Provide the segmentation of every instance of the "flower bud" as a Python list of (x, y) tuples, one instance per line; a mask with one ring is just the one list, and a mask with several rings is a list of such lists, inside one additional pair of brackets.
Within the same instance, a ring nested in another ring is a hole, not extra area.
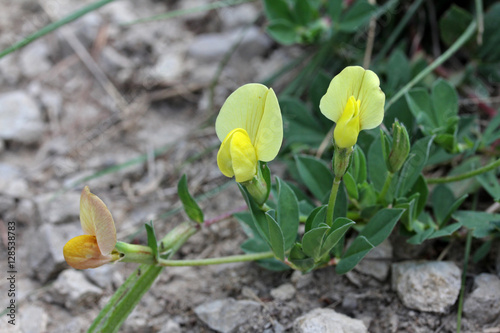
[(397, 121), (393, 122), (393, 137), (392, 148), (388, 157), (386, 160), (387, 168), (391, 173), (395, 173), (399, 171), (406, 160), (408, 156), (410, 149), (410, 143), (408, 134), (405, 126)]
[(76, 269), (82, 269), (95, 268), (119, 259), (119, 254), (113, 252), (107, 255), (102, 255), (102, 254), (97, 243), (96, 237), (92, 235), (81, 235), (71, 239), (71, 240), (67, 242), (63, 249), (63, 254), (67, 263), (72, 267)]

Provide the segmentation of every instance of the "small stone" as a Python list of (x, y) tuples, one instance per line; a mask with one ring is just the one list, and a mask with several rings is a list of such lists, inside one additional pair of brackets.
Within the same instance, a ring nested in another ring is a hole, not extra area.
[(35, 198), (36, 203), (41, 216), (42, 223), (48, 223), (53, 224), (77, 221), (79, 216), (80, 200), (80, 193), (73, 192), (70, 192), (57, 196), (53, 193), (44, 194)]
[(26, 306), (22, 306), (19, 310), (20, 318), (19, 322), (23, 333), (42, 333), (47, 331), (48, 316), (46, 312), (44, 311), (43, 306), (30, 304)]
[(113, 282), (113, 266), (109, 265), (105, 265), (92, 269), (87, 269), (83, 271), (83, 272), (88, 279), (96, 285), (103, 289), (107, 289), (111, 287)]
[(40, 110), (36, 102), (28, 95), (22, 91), (16, 91), (7, 93), (0, 94), (0, 138), (27, 144), (37, 142), (42, 136), (45, 129), (45, 125), (42, 118)]
[(500, 318), (500, 280), (496, 275), (484, 273), (475, 277), (474, 282), (474, 290), (466, 299), (464, 303), (464, 315), (475, 320), (481, 324), (486, 324), (494, 320)]
[(292, 284), (288, 283), (285, 283), (276, 288), (275, 288), (270, 291), (271, 296), (275, 299), (279, 301), (287, 301), (292, 299), (295, 295), (295, 289)]
[(162, 327), (162, 329), (157, 333), (180, 333), (182, 332), (181, 328), (179, 324), (173, 320), (168, 320), (164, 327)]
[(296, 319), (293, 326), (294, 333), (330, 333), (334, 332), (355, 333), (368, 333), (367, 328), (361, 320), (354, 319), (342, 314), (338, 313), (331, 309), (324, 309), (318, 308)]
[(21, 169), (15, 167), (8, 164), (0, 163), (0, 194), (2, 194), (14, 198), (21, 198), (28, 197), (30, 193), (29, 192), (27, 180), (23, 179), (23, 173)]
[(15, 208), (16, 205), (15, 202), (14, 198), (13, 198), (6, 196), (0, 196), (0, 214), (4, 216), (5, 218), (6, 213)]
[(69, 269), (62, 272), (52, 286), (51, 292), (54, 302), (62, 304), (67, 308), (71, 310), (75, 310), (95, 304), (102, 294), (102, 290), (89, 282), (85, 277), (83, 273), (72, 269)]
[(225, 34), (213, 33), (208, 33), (204, 34), (201, 34), (196, 37), (190, 45), (188, 51), (188, 55), (198, 61), (203, 62), (213, 62), (221, 59), (231, 48), (234, 42)]
[(234, 42), (238, 42), (241, 37), (241, 34), (244, 34), (240, 44), (237, 49), (237, 52), (240, 57), (246, 60), (249, 60), (253, 58), (262, 56), (272, 45), (271, 39), (262, 31), (258, 28), (254, 26), (249, 28), (242, 31), (238, 31), (232, 32), (229, 38), (233, 40)]
[(19, 203), (17, 204), (15, 216), (15, 221), (33, 225), (37, 220), (38, 222), (36, 206), (34, 202), (32, 200), (28, 199), (20, 199)]
[(51, 224), (45, 224), (38, 228), (30, 228), (23, 237), (24, 245), (20, 248), (26, 251), (23, 255), (29, 266), (29, 271), (42, 282), (45, 282), (53, 277), (67, 266), (62, 251), (64, 245), (72, 238), (82, 234), (82, 231), (79, 223), (66, 224), (55, 226)]
[(392, 246), (388, 240), (386, 240), (367, 254), (362, 261), (357, 265), (355, 269), (362, 274), (369, 275), (380, 281), (385, 281), (389, 275), (390, 265), (392, 257), (392, 253), (393, 249)]
[(162, 83), (174, 83), (181, 78), (184, 71), (184, 63), (183, 59), (179, 54), (173, 53), (168, 53), (166, 52), (161, 54), (155, 66), (154, 66), (149, 74), (153, 79)]
[(254, 5), (250, 4), (242, 4), (237, 6), (221, 8), (218, 12), (224, 30), (228, 30), (240, 27), (247, 25), (252, 24), (260, 13)]
[(133, 62), (110, 46), (106, 46), (102, 51), (100, 58), (100, 63), (104, 71), (109, 75), (115, 75), (120, 70), (133, 67)]
[(14, 87), (18, 82), (21, 76), (21, 71), (20, 67), (17, 62), (18, 60), (18, 55), (15, 53), (11, 53), (0, 59), (0, 82), (8, 84)]
[(460, 269), (452, 262), (409, 261), (405, 262), (392, 264), (392, 289), (396, 291), (401, 301), (406, 307), (426, 312), (433, 312), (444, 313), (456, 302), (460, 289), (461, 284)]
[(194, 311), (198, 318), (206, 324), (212, 329), (218, 332), (227, 333), (232, 332), (234, 329), (248, 321), (250, 317), (261, 310), (261, 304), (254, 301), (246, 300), (236, 300), (232, 298), (226, 298), (201, 304), (194, 309)]
[(22, 49), (19, 55), (19, 65), (21, 69), (23, 75), (28, 78), (33, 78), (41, 74), (45, 73), (52, 67), (52, 63), (48, 60), (49, 54), (49, 48), (46, 43), (42, 40), (38, 40), (28, 45)]
[(291, 281), (294, 283), (296, 288), (298, 289), (302, 289), (307, 287), (312, 283), (313, 279), (313, 273), (309, 273), (305, 274), (299, 271), (294, 271), (291, 277)]

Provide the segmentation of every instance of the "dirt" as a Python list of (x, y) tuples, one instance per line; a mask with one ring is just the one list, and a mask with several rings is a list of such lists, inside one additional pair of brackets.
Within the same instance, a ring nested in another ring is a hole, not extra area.
[[(303, 51), (295, 47), (282, 48), (260, 35), (265, 49), (249, 59), (235, 52), (217, 78), (217, 71), (227, 52), (216, 55), (214, 59), (190, 53), (189, 48), (200, 35), (207, 33), (219, 34), (221, 39), (233, 29), (223, 10), (194, 14), (159, 22), (123, 27), (118, 23), (175, 9), (188, 8), (209, 2), (205, 0), (187, 1), (145, 1), (140, 4), (129, 1), (118, 1), (68, 26), (71, 33), (55, 32), (37, 41), (40, 50), (31, 55), (22, 50), (0, 60), (0, 93), (23, 90), (38, 103), (44, 127), (43, 135), (35, 142), (27, 144), (5, 139), (0, 152), (0, 163), (20, 171), (23, 185), (12, 193), (0, 192), (0, 198), (8, 201), (7, 208), (0, 213), (0, 219), (17, 221), (19, 326), (5, 325), (6, 315), (0, 318), (2, 331), (27, 332), (28, 321), (36, 320), (37, 324), (32, 332), (84, 332), (120, 284), (135, 268), (134, 264), (108, 265), (105, 271), (108, 283), (94, 303), (70, 308), (55, 301), (51, 287), (64, 266), (46, 282), (36, 278), (29, 259), (38, 250), (26, 235), (44, 224), (44, 205), (39, 203), (42, 196), (49, 194), (58, 197), (78, 194), (85, 184), (106, 202), (115, 219), (119, 239), (145, 244), (147, 239), (142, 225), (152, 219), (160, 236), (187, 218), (176, 210), (180, 206), (176, 193), (177, 181), (183, 173), (187, 174), (190, 191), (195, 195), (220, 191), (199, 201), (207, 218), (213, 218), (244, 204), (237, 187), (220, 173), (216, 164), (216, 150), (219, 143), (212, 126), (216, 112), (229, 93), (242, 84), (258, 80)], [(382, 281), (355, 271), (345, 276), (337, 276), (331, 266), (303, 276), (292, 271), (276, 272), (266, 270), (251, 262), (205, 267), (179, 267), (166, 269), (127, 320), (120, 332), (189, 332), (214, 332), (195, 315), (194, 308), (209, 301), (226, 298), (254, 300), (262, 305), (262, 311), (254, 315), (235, 332), (292, 332), (293, 320), (315, 308), (326, 307), (363, 321), (371, 332), (454, 332), (456, 323), (457, 304), (444, 314), (425, 313), (405, 308), (390, 287), (390, 277)], [(0, 45), (2, 49), (51, 21), (91, 1), (48, 1), (42, 6), (35, 0), (14, 1), (0, 0)], [(246, 238), (237, 220), (229, 219), (215, 224), (193, 236), (179, 252), (175, 258), (207, 258), (241, 253), (239, 246)], [(430, 243), (411, 259), (435, 259), (447, 244)], [(262, 32), (261, 4), (245, 4), (256, 13), (251, 19), (242, 18), (239, 27), (247, 28), (249, 21)], [(53, 224), (57, 230), (66, 225), (79, 226), (77, 209), (63, 214)], [(273, 299), (271, 290), (290, 282), (296, 291), (289, 300)], [(444, 259), (455, 261), (461, 268), (463, 248), (455, 243)], [(483, 329), (473, 320), (464, 318), (462, 332), (479, 332)], [(47, 68), (39, 72), (22, 67), (21, 57)], [(38, 308), (34, 320), (23, 316), (31, 304)], [(167, 54), (166, 71), (159, 76), (158, 62)], [(492, 267), (484, 264), (473, 268), (474, 273), (486, 271)], [(402, 260), (395, 245), (393, 262)], [(7, 286), (4, 280), (0, 289), (3, 301)], [(4, 254), (6, 246), (3, 227), (1, 247)], [(75, 48), (74, 37), (84, 49)], [(472, 289), (471, 274), (467, 286)]]

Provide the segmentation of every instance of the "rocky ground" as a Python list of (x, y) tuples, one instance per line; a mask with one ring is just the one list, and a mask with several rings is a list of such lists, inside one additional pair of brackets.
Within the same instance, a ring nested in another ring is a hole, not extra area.
[[(15, 326), (9, 325), (7, 316), (0, 317), (0, 332), (84, 332), (115, 290), (136, 267), (131, 264), (108, 265), (94, 270), (76, 271), (65, 264), (61, 250), (66, 241), (81, 233), (78, 219), (80, 190), (86, 184), (106, 202), (115, 219), (119, 239), (141, 243), (146, 242), (143, 224), (154, 219), (158, 234), (162, 235), (187, 217), (179, 213), (176, 185), (181, 173), (187, 173), (191, 192), (197, 194), (210, 193), (199, 202), (210, 219), (244, 204), (235, 185), (220, 174), (215, 162), (218, 141), (212, 127), (214, 116), (229, 93), (242, 84), (261, 80), (304, 51), (296, 47), (280, 48), (264, 34), (260, 3), (251, 3), (209, 12), (194, 13), (165, 21), (127, 26), (123, 23), (175, 9), (183, 9), (205, 4), (208, 0), (178, 1), (117, 1), (0, 60), (0, 251), (6, 259), (8, 221), (16, 221), (16, 287), (18, 308)], [(252, 263), (166, 269), (124, 324), (121, 332), (343, 332), (434, 332), (455, 332), (463, 249), (461, 244), (426, 243), (423, 247), (411, 247), (394, 236), (370, 254), (356, 270), (344, 276), (337, 276), (330, 267), (306, 275), (296, 272), (270, 272)], [(488, 260), (471, 268), (468, 279), (462, 332), (500, 332), (500, 257), (493, 252)], [(90, 1), (62, 0), (46, 1), (26, 0), (18, 1), (0, 0), (0, 48), (4, 49), (15, 41)], [(191, 238), (176, 258), (205, 258), (240, 253), (239, 245), (246, 237), (236, 221), (228, 220), (215, 224)], [(7, 260), (2, 258), (0, 290), (2, 308), (8, 304)]]

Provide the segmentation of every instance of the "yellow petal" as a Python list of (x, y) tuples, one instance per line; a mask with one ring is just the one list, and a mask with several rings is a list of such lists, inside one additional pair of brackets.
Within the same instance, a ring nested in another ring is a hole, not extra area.
[(67, 242), (63, 249), (63, 254), (66, 261), (70, 266), (76, 269), (81, 269), (96, 268), (114, 260), (111, 255), (102, 255), (95, 236), (87, 235), (82, 235), (73, 238)]
[(235, 176), (236, 181), (241, 183), (251, 180), (255, 175), (257, 171), (257, 158), (255, 149), (251, 143), (248, 133), (243, 129), (238, 128), (231, 131), (223, 141), (219, 150), (217, 158), (217, 162), (220, 170), (225, 176), (230, 177)]
[(263, 85), (254, 83), (252, 84), (247, 84), (239, 88), (228, 97), (221, 109), (216, 121), (216, 133), (222, 142), (232, 130), (239, 128), (243, 129), (248, 133), (251, 143), (255, 148), (258, 160), (269, 161), (275, 158), (281, 146), (283, 137), (283, 128), (281, 114), (277, 98), (273, 90)]
[(360, 100), (360, 129), (370, 129), (379, 125), (383, 121), (385, 97), (379, 86), (380, 82), (376, 74), (369, 70), (365, 70), (359, 66), (349, 66), (336, 76), (332, 80), (326, 93), (322, 98), (320, 102), (320, 108), (322, 113), (330, 120), (337, 122), (342, 114), (350, 97), (353, 96), (356, 100)]
[(378, 76), (374, 72), (367, 70), (364, 76), (363, 82), (359, 94), (356, 98), (361, 101), (360, 112), (360, 124), (361, 130), (374, 128), (380, 125), (383, 121), (384, 113), (385, 95), (379, 87), (380, 83)]
[(351, 147), (355, 145), (360, 131), (359, 116), (360, 101), (356, 101), (352, 95), (348, 100), (347, 104), (343, 113), (337, 122), (334, 132), (334, 139), (337, 146), (341, 148), (346, 148)]
[(113, 218), (110, 212), (102, 200), (98, 197), (90, 192), (89, 187), (86, 185), (82, 192), (80, 200), (80, 220), (84, 234), (95, 236), (100, 250), (103, 255), (107, 255), (114, 249), (116, 242), (116, 231)]

